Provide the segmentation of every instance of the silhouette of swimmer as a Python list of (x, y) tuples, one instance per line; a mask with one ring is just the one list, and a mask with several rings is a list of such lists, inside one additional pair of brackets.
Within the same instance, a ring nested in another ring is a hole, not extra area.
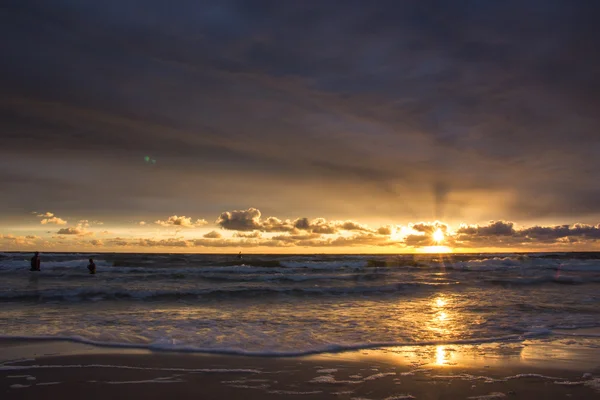
[(96, 267), (95, 263), (94, 263), (92, 258), (90, 258), (89, 261), (89, 265), (87, 267), (90, 272), (90, 274), (95, 274), (96, 272)]
[(40, 268), (41, 260), (39, 254), (39, 252), (35, 252), (35, 254), (31, 259), (31, 266), (30, 271), (38, 271), (42, 270)]
[(240, 251), (237, 257), (238, 259), (242, 259), (242, 256), (241, 251)]

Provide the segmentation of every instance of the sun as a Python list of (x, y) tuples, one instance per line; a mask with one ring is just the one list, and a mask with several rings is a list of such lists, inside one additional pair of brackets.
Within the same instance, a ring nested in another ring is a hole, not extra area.
[(432, 237), (435, 242), (439, 243), (443, 241), (445, 237), (445, 236), (442, 230), (438, 228), (433, 234)]

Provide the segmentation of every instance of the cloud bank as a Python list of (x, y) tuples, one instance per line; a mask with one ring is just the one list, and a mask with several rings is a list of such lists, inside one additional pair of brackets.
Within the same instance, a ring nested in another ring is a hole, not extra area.
[[(103, 240), (96, 239), (85, 242), (76, 242), (84, 246), (143, 251), (156, 251), (162, 249), (177, 248), (183, 251), (231, 251), (235, 248), (258, 249), (265, 251), (291, 251), (312, 252), (316, 251), (379, 252), (408, 252), (435, 251), (442, 245), (446, 251), (534, 251), (558, 251), (600, 249), (600, 224), (543, 225), (523, 226), (512, 221), (496, 220), (483, 224), (461, 224), (455, 229), (443, 221), (425, 221), (402, 224), (388, 224), (376, 227), (350, 220), (330, 220), (321, 217), (315, 218), (300, 217), (293, 219), (282, 219), (274, 216), (264, 217), (259, 209), (252, 208), (222, 212), (214, 222), (222, 231), (212, 230), (197, 235), (194, 230), (178, 231), (168, 237), (133, 237), (123, 236), (111, 237), (108, 231), (103, 232)], [(80, 220), (76, 226), (61, 228), (56, 233), (63, 244), (74, 238), (95, 235), (88, 220)], [(18, 236), (5, 234), (0, 239), (11, 246), (36, 246), (44, 242), (44, 238), (37, 235)], [(204, 220), (196, 220), (183, 216), (172, 216), (158, 225), (192, 228), (205, 225)], [(443, 232), (443, 239), (434, 240), (435, 232)]]

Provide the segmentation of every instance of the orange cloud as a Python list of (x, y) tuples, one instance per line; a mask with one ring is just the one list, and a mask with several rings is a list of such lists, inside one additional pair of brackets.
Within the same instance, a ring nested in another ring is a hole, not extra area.
[(67, 221), (62, 219), (58, 217), (53, 217), (51, 218), (45, 218), (41, 220), (41, 224), (45, 225), (47, 224), (66, 225), (67, 223)]
[[(197, 219), (195, 222), (189, 217), (173, 215), (166, 220), (158, 220), (154, 223), (165, 227), (171, 227), (171, 226), (191, 228), (195, 227), (199, 227), (207, 224), (208, 222), (203, 219)], [(140, 225), (145, 225), (145, 223), (143, 224), (140, 223)]]

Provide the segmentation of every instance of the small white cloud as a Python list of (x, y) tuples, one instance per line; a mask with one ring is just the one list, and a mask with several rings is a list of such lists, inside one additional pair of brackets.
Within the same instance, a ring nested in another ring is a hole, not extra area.
[(50, 218), (54, 217), (54, 214), (50, 212), (48, 212), (41, 214), (37, 214), (38, 217), (46, 218)]
[(142, 226), (146, 225), (146, 222), (145, 221), (141, 221), (138, 223), (141, 227)]
[(45, 218), (41, 220), (41, 224), (45, 225), (47, 224), (66, 225), (67, 223), (67, 221), (62, 219), (58, 217), (52, 217), (50, 218)]

